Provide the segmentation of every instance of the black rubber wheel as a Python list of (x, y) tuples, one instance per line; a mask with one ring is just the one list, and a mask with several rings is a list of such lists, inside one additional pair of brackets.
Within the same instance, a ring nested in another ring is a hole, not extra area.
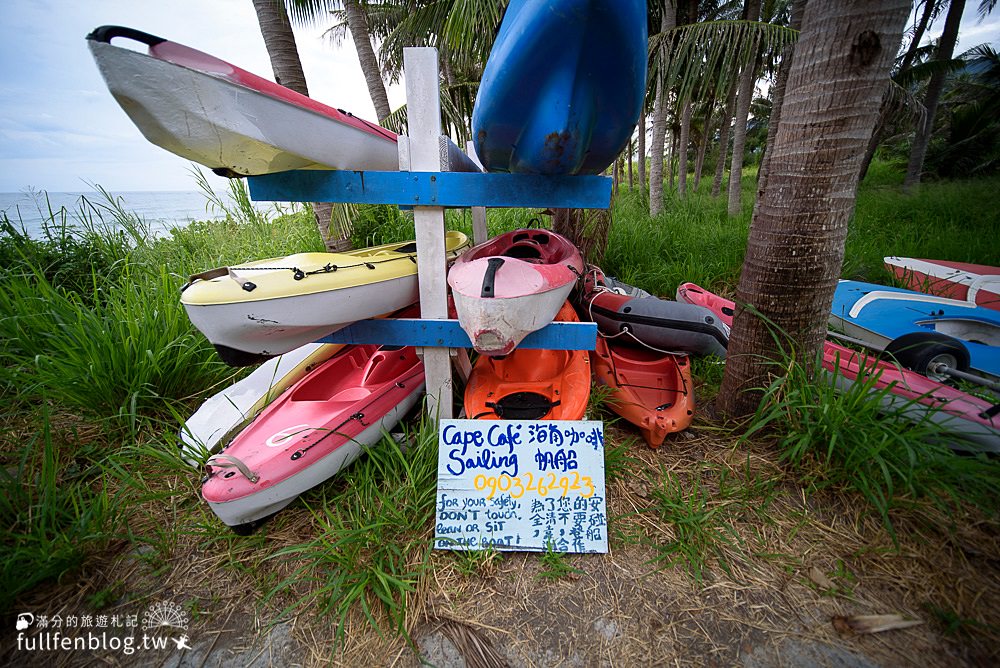
[(968, 371), (970, 364), (970, 356), (966, 347), (958, 339), (934, 332), (914, 332), (900, 336), (889, 343), (883, 352), (903, 367), (917, 372), (939, 382), (949, 380), (945, 374), (936, 374), (928, 370), (934, 365), (942, 363), (955, 370)]

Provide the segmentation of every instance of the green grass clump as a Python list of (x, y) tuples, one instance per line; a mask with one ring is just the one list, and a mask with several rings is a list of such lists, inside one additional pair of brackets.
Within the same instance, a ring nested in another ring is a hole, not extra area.
[[(336, 620), (336, 636), (342, 643), (348, 618), (352, 610), (360, 610), (372, 625), (381, 630), (385, 617), (396, 632), (405, 635), (406, 603), (423, 574), (429, 567), (436, 490), (437, 458), (437, 433), (435, 423), (425, 418), (420, 425), (406, 433), (405, 448), (388, 436), (370, 448), (358, 461), (338, 476), (337, 484), (318, 488), (305, 499), (312, 509), (318, 536), (309, 542), (281, 549), (272, 558), (297, 564), (292, 574), (269, 593), (269, 598), (291, 589), (296, 600), (285, 612), (290, 612), (308, 607)], [(310, 585), (304, 598), (298, 592), (303, 584)]]
[(79, 568), (87, 556), (102, 549), (109, 541), (122, 517), (116, 511), (118, 500), (98, 479), (99, 469), (85, 451), (67, 455), (52, 433), (49, 410), (43, 401), (38, 416), (39, 430), (28, 438), (16, 461), (0, 469), (0, 610), (9, 611), (19, 595), (46, 581), (57, 580)]
[(902, 401), (887, 388), (878, 389), (876, 377), (859, 380), (846, 388), (836, 389), (837, 373), (829, 374), (786, 360), (781, 366), (781, 371), (764, 391), (764, 397), (744, 439), (765, 433), (774, 434), (783, 459), (809, 489), (846, 488), (858, 493), (878, 515), (891, 535), (895, 538), (890, 512), (925, 498), (947, 511), (964, 502), (990, 512), (996, 512), (995, 495), (1000, 483), (1000, 468), (985, 455), (958, 454), (948, 446), (960, 438), (932, 420), (932, 414), (915, 401)]

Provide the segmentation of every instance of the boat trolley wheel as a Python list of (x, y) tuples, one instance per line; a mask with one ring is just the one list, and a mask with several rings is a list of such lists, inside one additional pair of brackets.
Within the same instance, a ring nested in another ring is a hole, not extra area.
[(952, 369), (968, 372), (970, 364), (970, 355), (965, 346), (955, 338), (932, 332), (912, 332), (896, 338), (887, 345), (884, 352), (903, 367), (917, 372), (939, 382), (943, 382), (949, 378), (945, 375), (929, 371), (937, 364), (942, 363)]

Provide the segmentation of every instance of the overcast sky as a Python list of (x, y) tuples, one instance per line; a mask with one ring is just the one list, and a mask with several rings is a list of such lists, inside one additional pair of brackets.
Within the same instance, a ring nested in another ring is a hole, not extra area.
[[(85, 35), (99, 25), (116, 24), (132, 27), (202, 50), (257, 74), (274, 79), (250, 0), (6, 0), (4, 7), (5, 30), (0, 45), (0, 192), (17, 192), (29, 187), (55, 192), (89, 190), (87, 183), (98, 184), (113, 192), (140, 190), (196, 190), (189, 162), (147, 142), (111, 97), (85, 45)], [(346, 109), (363, 118), (376, 120), (352, 42), (334, 50), (318, 28), (296, 28), (297, 41), (311, 95), (328, 105)], [(979, 43), (1000, 41), (1000, 16), (991, 17), (987, 23), (979, 24), (976, 15), (977, 2), (969, 2), (962, 28), (960, 51)], [(389, 93), (393, 109), (405, 102), (402, 86), (392, 86)], [(933, 36), (940, 35), (943, 17), (934, 28)], [(210, 174), (213, 184), (224, 185), (224, 180)]]

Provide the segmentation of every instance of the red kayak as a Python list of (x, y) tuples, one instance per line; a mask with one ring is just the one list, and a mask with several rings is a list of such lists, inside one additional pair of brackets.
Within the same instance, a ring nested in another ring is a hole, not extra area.
[(667, 435), (687, 428), (693, 419), (694, 400), (689, 361), (686, 356), (661, 353), (642, 347), (625, 346), (616, 341), (599, 336), (595, 350), (590, 353), (595, 380), (611, 389), (612, 393), (607, 402), (611, 410), (638, 427), (647, 443), (652, 447), (659, 447)]
[[(871, 382), (874, 390), (889, 388), (891, 393), (882, 400), (888, 406), (903, 406), (905, 414), (917, 420), (927, 417), (964, 437), (985, 451), (1000, 452), (1000, 412), (996, 406), (983, 399), (938, 382), (916, 372), (902, 368), (891, 362), (877, 358), (874, 354), (860, 353), (827, 340), (824, 345), (823, 364), (825, 370), (834, 374), (838, 387), (845, 389), (860, 379)], [(727, 324), (731, 325), (736, 304), (692, 283), (685, 283), (677, 288), (677, 299), (704, 306), (712, 310)]]
[(270, 515), (291, 503), (300, 494), (332, 477), (358, 457), (365, 447), (378, 442), (424, 395), (424, 368), (412, 347), (397, 348), (357, 345), (346, 347), (304, 377), (270, 405), (226, 447), (206, 461), (209, 473), (203, 484), (202, 495), (219, 518), (227, 525), (237, 527), (249, 525)]
[(448, 272), (448, 283), (451, 287), (459, 322), (479, 353), (492, 356), (509, 354), (525, 336), (549, 324), (563, 306), (584, 269), (581, 253), (568, 239), (548, 230), (540, 229), (521, 229), (504, 234), (472, 248), (459, 257)]
[(938, 296), (967, 301), (992, 309), (1000, 310), (1000, 268), (983, 265), (942, 260), (919, 259), (890, 256), (884, 258), (885, 265), (909, 289)]

